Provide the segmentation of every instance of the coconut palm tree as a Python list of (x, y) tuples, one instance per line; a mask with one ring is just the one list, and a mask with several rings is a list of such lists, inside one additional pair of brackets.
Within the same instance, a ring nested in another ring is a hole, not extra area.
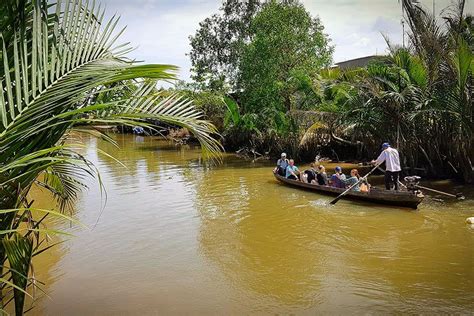
[(423, 123), (424, 132), (420, 131), (420, 138), (433, 140), (430, 151), (427, 155), (441, 168), (447, 166), (467, 182), (474, 182), (474, 122), (473, 93), (474, 60), (473, 49), (473, 28), (472, 16), (465, 12), (466, 0), (459, 0), (456, 5), (451, 6), (444, 17), (445, 23), (441, 25), (421, 6), (404, 0), (405, 9), (410, 28), (410, 39), (411, 45), (416, 55), (423, 63), (427, 71), (427, 99), (410, 117)]
[[(192, 132), (201, 143), (205, 154), (209, 156), (217, 155), (222, 146), (211, 136), (215, 131), (213, 125), (201, 119), (201, 114), (189, 102), (176, 95), (164, 96), (155, 89), (156, 80), (174, 80), (176, 67), (166, 65), (139, 65), (126, 57), (131, 50), (128, 44), (116, 44), (123, 30), (116, 30), (119, 18), (114, 16), (108, 21), (104, 19), (104, 10), (93, 0), (59, 0), (55, 1), (37, 0), (3, 0), (0, 4), (0, 269), (0, 309), (13, 301), (16, 315), (23, 314), (25, 297), (29, 286), (37, 287), (37, 282), (31, 272), (31, 261), (33, 257), (49, 249), (52, 245), (46, 244), (47, 234), (52, 233), (41, 225), (46, 216), (56, 216), (68, 220), (74, 220), (62, 212), (73, 203), (78, 194), (85, 186), (84, 176), (98, 176), (95, 167), (75, 150), (79, 146), (74, 140), (71, 131), (80, 126), (96, 124), (117, 124), (150, 126), (145, 119), (152, 119), (185, 127)], [(50, 190), (58, 202), (59, 210), (43, 210), (35, 209), (33, 202), (28, 199), (28, 193), (34, 184)], [(96, 97), (105, 93), (121, 96), (108, 101)], [(114, 93), (128, 87), (132, 81), (135, 87), (128, 93)], [(88, 129), (88, 133), (109, 139), (92, 129)]]
[(369, 156), (373, 155), (382, 141), (390, 140), (399, 147), (407, 165), (411, 167), (423, 167), (432, 175), (454, 175), (468, 182), (474, 182), (474, 111), (472, 102), (474, 61), (472, 41), (473, 35), (472, 16), (466, 15), (464, 9), (465, 1), (459, 1), (444, 17), (444, 25), (439, 22), (418, 3), (410, 0), (403, 0), (403, 5), (409, 30), (409, 48), (395, 47), (389, 44), (390, 55), (385, 59), (370, 65), (365, 72), (360, 72), (353, 80), (338, 79), (353, 84), (357, 93), (351, 94), (340, 110), (340, 124), (348, 137), (363, 143), (368, 149)]

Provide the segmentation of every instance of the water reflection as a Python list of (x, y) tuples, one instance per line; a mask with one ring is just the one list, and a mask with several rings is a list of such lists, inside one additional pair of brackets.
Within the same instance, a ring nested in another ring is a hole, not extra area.
[[(261, 197), (261, 182), (242, 174), (243, 170), (216, 170), (211, 177), (204, 177), (197, 183), (198, 201), (202, 222), (199, 239), (202, 251), (229, 279), (231, 283), (263, 295), (262, 299), (273, 299), (287, 305), (308, 305), (314, 298), (313, 291), (318, 288), (319, 280), (325, 260), (325, 256), (321, 244), (315, 249), (309, 244), (299, 242), (299, 238), (305, 234), (317, 234), (317, 229), (310, 219), (302, 221), (299, 216), (288, 216), (290, 208), (285, 205), (273, 209), (272, 196)], [(225, 183), (215, 183), (214, 178), (226, 179)]]
[[(375, 312), (390, 309), (411, 312), (429, 311), (466, 312), (474, 300), (473, 273), (473, 257), (461, 236), (467, 237), (471, 246), (474, 239), (461, 228), (449, 235), (455, 220), (447, 214), (425, 214), (422, 209), (416, 213), (408, 210), (344, 202), (335, 208), (328, 207), (324, 197), (290, 189), (268, 180), (268, 168), (226, 168), (214, 170), (197, 181), (197, 204), (201, 217), (200, 241), (202, 252), (228, 279), (230, 284), (239, 288), (244, 298), (250, 290), (264, 304), (259, 306), (260, 311), (273, 312), (275, 305), (290, 312), (308, 308), (315, 311), (346, 312), (352, 307), (361, 312), (368, 308)], [(430, 303), (420, 306), (421, 301)]]
[[(96, 228), (89, 231), (77, 231), (77, 238), (58, 248), (40, 261), (38, 272), (54, 300), (41, 300), (37, 313), (52, 314), (149, 314), (159, 312), (167, 314), (278, 313), (386, 313), (392, 311), (415, 313), (469, 313), (474, 307), (473, 265), (474, 232), (464, 224), (465, 217), (472, 216), (473, 202), (453, 203), (426, 202), (418, 212), (342, 201), (335, 208), (327, 205), (330, 198), (289, 188), (274, 181), (269, 174), (271, 163), (265, 162), (250, 163), (227, 154), (223, 165), (211, 167), (202, 164), (200, 150), (188, 146), (182, 147), (150, 137), (116, 135), (119, 149), (108, 143), (89, 139), (86, 156), (97, 164), (108, 191), (108, 204)], [(101, 200), (95, 184), (91, 184), (91, 190), (80, 199), (77, 216), (83, 223), (90, 225), (97, 221)], [(98, 149), (111, 153), (126, 166), (121, 166), (113, 159), (99, 153)]]

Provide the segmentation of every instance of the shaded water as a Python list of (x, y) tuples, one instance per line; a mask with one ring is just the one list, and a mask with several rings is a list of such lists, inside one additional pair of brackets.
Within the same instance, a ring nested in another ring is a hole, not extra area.
[[(200, 150), (187, 147), (180, 148), (159, 139), (118, 135), (120, 150), (95, 139), (88, 139), (86, 156), (97, 164), (108, 193), (106, 206), (101, 214), (101, 205), (103, 201), (96, 184), (78, 201), (76, 217), (91, 228), (87, 230), (61, 223), (49, 224), (73, 233), (77, 236), (42, 256), (34, 263), (37, 277), (47, 284), (44, 288), (51, 298), (40, 298), (33, 313), (55, 315), (130, 314), (219, 314), (280, 313), (309, 314), (320, 313), (367, 314), (392, 312), (425, 313), (474, 313), (474, 229), (465, 224), (465, 219), (474, 215), (474, 192), (465, 192), (470, 199), (461, 203), (426, 200), (417, 211), (343, 201), (329, 208), (330, 197), (285, 187), (274, 180), (270, 172), (272, 164), (267, 162), (251, 163), (227, 155), (222, 166), (206, 167), (200, 164)], [(108, 151), (126, 165), (126, 170), (110, 158), (98, 155), (97, 148)]]

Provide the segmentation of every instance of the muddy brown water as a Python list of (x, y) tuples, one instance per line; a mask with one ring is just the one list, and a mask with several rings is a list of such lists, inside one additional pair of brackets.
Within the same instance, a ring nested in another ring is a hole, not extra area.
[[(76, 206), (75, 215), (89, 230), (54, 220), (48, 225), (76, 235), (37, 259), (35, 263), (35, 276), (46, 284), (42, 287), (50, 297), (40, 297), (32, 314), (53, 315), (236, 314), (318, 314), (452, 313), (465, 314), (474, 313), (474, 228), (465, 223), (466, 218), (474, 215), (474, 189), (440, 182), (430, 185), (449, 190), (463, 190), (468, 199), (462, 202), (428, 199), (415, 211), (407, 209), (352, 202), (342, 200), (335, 206), (328, 206), (331, 197), (287, 187), (277, 182), (271, 175), (272, 162), (249, 162), (227, 154), (222, 165), (210, 166), (202, 163), (199, 148), (179, 147), (157, 138), (126, 135), (116, 135), (120, 148), (92, 138), (86, 140), (85, 155), (99, 168), (107, 193), (105, 209), (101, 208), (105, 200), (96, 182), (91, 182), (89, 191), (81, 196)], [(38, 203), (48, 206), (50, 202), (44, 194), (34, 192)], [(101, 155), (97, 149), (105, 150), (121, 161), (125, 168), (109, 157)]]

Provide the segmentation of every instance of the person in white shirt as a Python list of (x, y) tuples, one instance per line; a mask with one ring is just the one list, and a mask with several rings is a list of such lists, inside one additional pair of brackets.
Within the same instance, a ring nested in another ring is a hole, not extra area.
[(281, 159), (278, 159), (277, 164), (277, 165), (273, 171), (273, 172), (278, 174), (281, 176), (285, 177), (286, 175), (286, 170), (289, 164), (289, 160), (285, 157), (287, 157), (286, 153), (282, 153), (281, 155)]
[(379, 165), (385, 161), (386, 166), (385, 179), (385, 185), (387, 190), (391, 190), (392, 184), (394, 185), (395, 190), (399, 190), (399, 176), (401, 171), (399, 154), (397, 150), (391, 147), (389, 143), (384, 143), (382, 146), (383, 150), (377, 159), (372, 161), (373, 164)]

